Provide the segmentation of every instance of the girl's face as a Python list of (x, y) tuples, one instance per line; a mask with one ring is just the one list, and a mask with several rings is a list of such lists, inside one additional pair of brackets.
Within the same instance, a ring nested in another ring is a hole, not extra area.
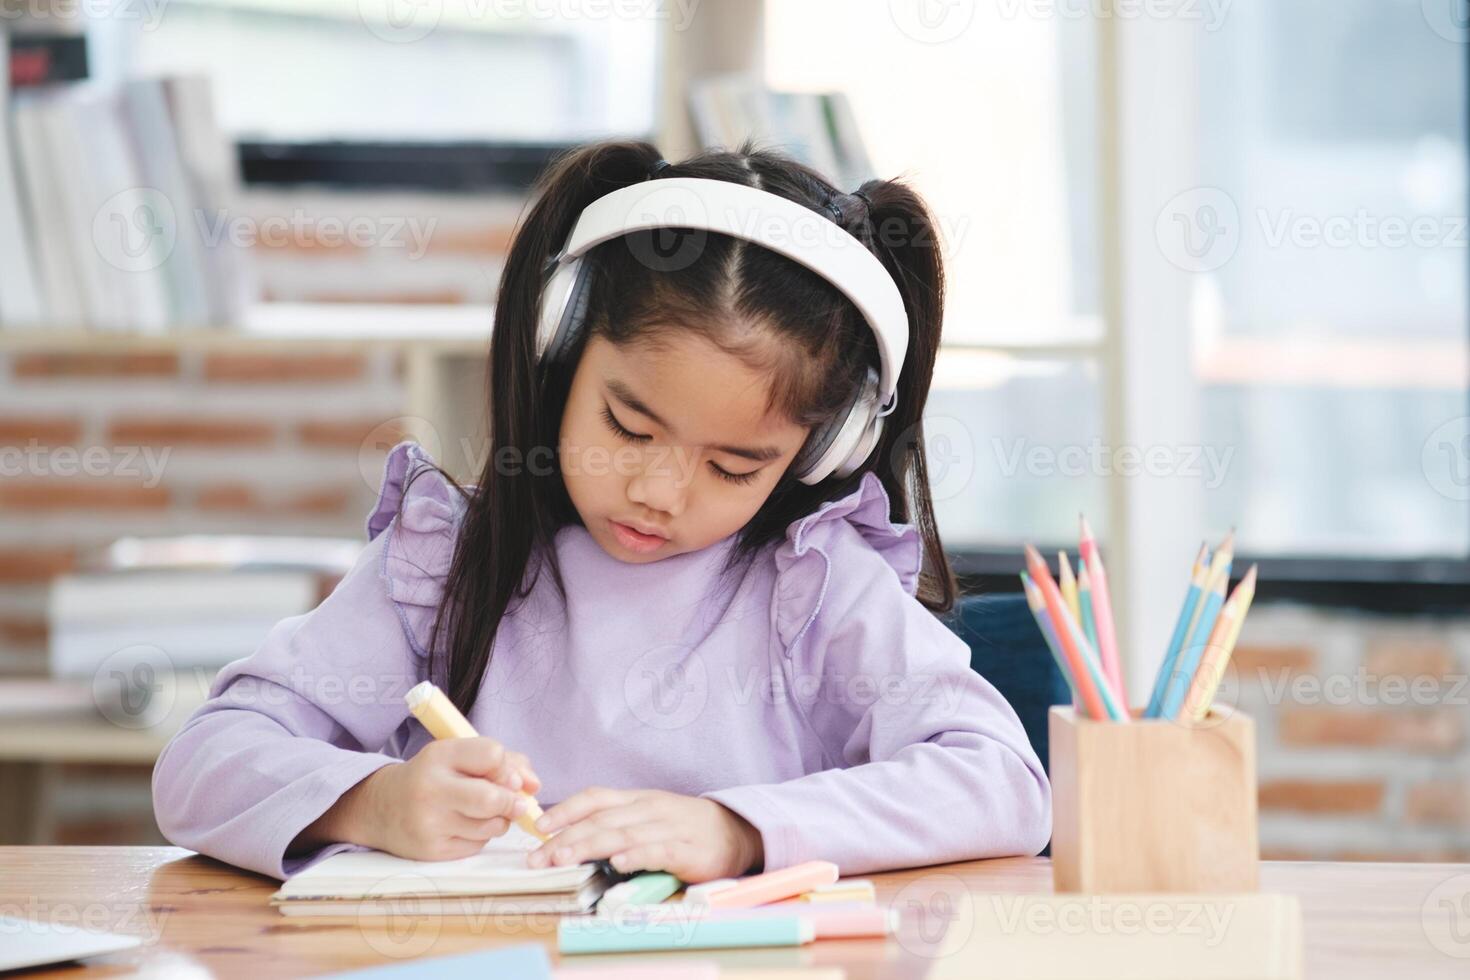
[(623, 349), (599, 335), (590, 338), (574, 374), (559, 434), (558, 460), (569, 495), (591, 536), (612, 556), (631, 563), (645, 563), (704, 548), (739, 530), (756, 514), (802, 446), (808, 429), (764, 413), (767, 388), (764, 376), (692, 332), (672, 330), (660, 335), (657, 348), (635, 344)]

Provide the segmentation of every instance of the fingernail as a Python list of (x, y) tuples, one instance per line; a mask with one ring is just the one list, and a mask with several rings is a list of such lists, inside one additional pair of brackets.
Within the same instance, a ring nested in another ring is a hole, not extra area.
[(524, 797), (516, 799), (513, 803), (513, 808), (512, 812), (513, 818), (518, 819), (526, 813), (530, 804)]
[(517, 771), (513, 771), (508, 781), (509, 787), (514, 790), (518, 790), (523, 786), (521, 774)]

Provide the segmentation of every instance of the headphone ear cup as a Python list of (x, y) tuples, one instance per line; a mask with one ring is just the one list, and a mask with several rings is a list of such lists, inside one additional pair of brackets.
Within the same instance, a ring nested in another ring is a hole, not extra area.
[(586, 317), (591, 291), (590, 265), (578, 258), (555, 269), (543, 289), (537, 327), (536, 344), (537, 364), (554, 363), (580, 333)]
[(882, 420), (877, 414), (879, 408), (877, 396), (878, 373), (870, 368), (857, 396), (844, 413), (840, 413), (814, 437), (807, 450), (802, 453), (798, 462), (813, 460), (798, 471), (798, 479), (805, 484), (813, 485), (832, 475), (843, 477), (851, 475), (866, 461), (877, 444), (882, 428)]
[(845, 478), (857, 470), (870, 456), (879, 444), (884, 425), (883, 418), (874, 417), (871, 421), (860, 433), (859, 440), (850, 454), (839, 465), (833, 475), (839, 478)]

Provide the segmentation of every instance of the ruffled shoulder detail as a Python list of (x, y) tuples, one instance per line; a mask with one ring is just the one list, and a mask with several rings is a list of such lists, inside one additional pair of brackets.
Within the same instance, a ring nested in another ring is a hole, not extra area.
[(460, 493), (436, 470), (429, 454), (416, 442), (402, 441), (389, 452), (377, 502), (365, 521), (369, 541), (386, 532), (389, 536), (383, 554), (380, 572), (415, 654), (426, 657), (434, 617), (443, 595), (464, 504)]
[(923, 540), (914, 524), (890, 522), (890, 499), (877, 473), (868, 470), (853, 493), (824, 503), (817, 511), (789, 525), (785, 539), (775, 550), (776, 575), (774, 620), (785, 649), (790, 651), (815, 621), (828, 592), (834, 567), (860, 574), (861, 554), (875, 554), (894, 570), (905, 593), (916, 594), (923, 558)]

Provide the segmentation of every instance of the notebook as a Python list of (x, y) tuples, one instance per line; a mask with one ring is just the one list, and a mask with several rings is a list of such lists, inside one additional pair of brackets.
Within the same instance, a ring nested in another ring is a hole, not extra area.
[(410, 912), (419, 914), (586, 913), (613, 881), (596, 863), (532, 869), (525, 859), (541, 842), (515, 825), (507, 833), (488, 842), (478, 854), (462, 859), (440, 862), (416, 861), (377, 851), (353, 851), (332, 855), (287, 879), (270, 901), (285, 915), (366, 915)]

